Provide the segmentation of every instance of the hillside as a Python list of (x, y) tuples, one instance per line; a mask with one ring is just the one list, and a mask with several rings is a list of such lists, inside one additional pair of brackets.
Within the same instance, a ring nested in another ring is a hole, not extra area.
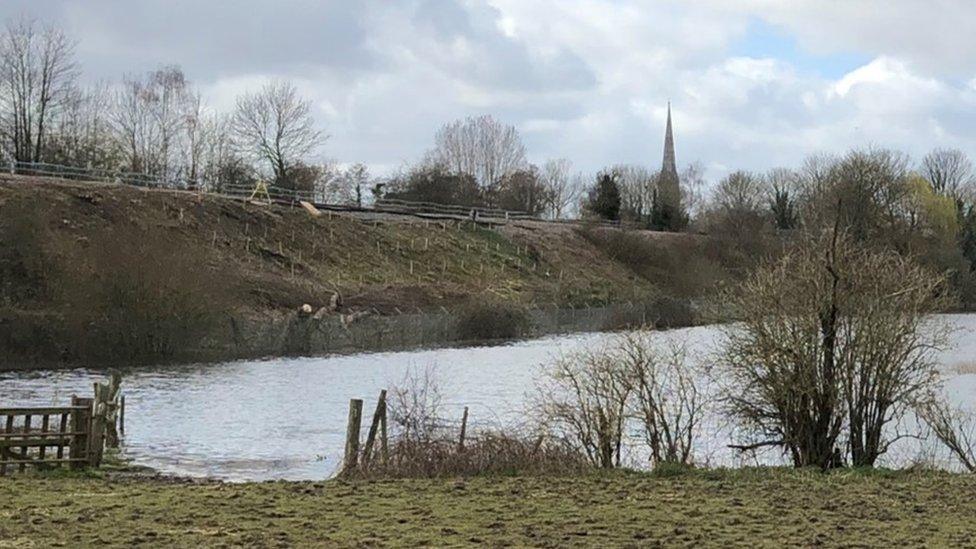
[[(105, 319), (127, 304), (145, 309), (134, 316), (141, 320), (161, 316), (190, 318), (219, 314), (250, 320), (293, 314), (307, 303), (316, 317), (350, 318), (482, 309), (490, 305), (509, 310), (580, 308), (627, 302), (650, 302), (662, 295), (662, 287), (623, 262), (613, 260), (589, 233), (570, 225), (522, 222), (499, 225), (365, 212), (324, 212), (318, 218), (301, 208), (261, 205), (211, 195), (5, 175), (0, 181), (0, 276), (0, 321), (12, 328), (0, 343), (23, 357), (40, 354), (30, 345), (72, 337), (50, 332), (80, 310), (103, 308), (103, 315), (84, 319), (101, 327), (109, 321), (132, 323), (133, 319)], [(646, 233), (641, 237), (664, 248), (691, 236)], [(75, 353), (60, 349), (61, 357)], [(149, 310), (156, 303), (163, 311)]]

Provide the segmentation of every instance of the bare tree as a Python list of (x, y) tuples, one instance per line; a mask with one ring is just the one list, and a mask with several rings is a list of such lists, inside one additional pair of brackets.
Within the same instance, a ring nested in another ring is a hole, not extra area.
[(230, 122), (228, 116), (220, 113), (205, 114), (199, 122), (199, 130), (202, 134), (201, 140), (203, 145), (202, 160), (202, 179), (210, 189), (219, 191), (229, 184), (241, 184), (248, 183), (252, 175), (252, 168), (237, 154), (230, 135), (229, 128)]
[(972, 162), (965, 153), (957, 149), (935, 149), (924, 157), (921, 164), (923, 174), (937, 193), (959, 201), (971, 196), (976, 182), (976, 176)]
[(931, 428), (932, 433), (969, 472), (976, 473), (976, 420), (972, 413), (968, 413), (960, 409), (954, 409), (941, 397), (935, 395), (922, 401), (917, 409), (918, 416)]
[(555, 219), (561, 219), (567, 214), (567, 210), (579, 200), (583, 187), (581, 175), (575, 176), (571, 174), (572, 163), (567, 159), (562, 158), (548, 160), (543, 166), (541, 176), (542, 183), (546, 189), (547, 207), (549, 215)]
[(704, 375), (692, 368), (687, 359), (687, 351), (684, 346), (676, 344), (661, 346), (655, 344), (651, 337), (651, 332), (637, 331), (619, 336), (616, 345), (618, 357), (624, 364), (633, 389), (633, 410), (650, 451), (651, 463), (655, 466), (663, 463), (692, 464), (694, 445), (703, 419), (707, 396), (699, 385)]
[(200, 109), (199, 101), (191, 91), (183, 72), (177, 67), (171, 66), (152, 71), (143, 78), (126, 76), (117, 96), (113, 121), (118, 143), (124, 154), (128, 168), (132, 172), (171, 177), (178, 174), (181, 154), (181, 144), (186, 135), (188, 123), (196, 125), (194, 108)]
[(368, 189), (370, 185), (370, 174), (367, 166), (361, 163), (351, 165), (344, 171), (343, 175), (347, 186), (354, 195), (355, 199), (355, 205), (362, 208), (364, 200), (364, 194)]
[(435, 148), (429, 152), (427, 161), (431, 164), (443, 166), (450, 172), (469, 175), (475, 178), (489, 202), (492, 196), (504, 178), (515, 171), (526, 168), (525, 148), (515, 126), (506, 125), (488, 115), (455, 121), (442, 127), (435, 136)]
[(120, 157), (119, 151), (114, 142), (111, 123), (112, 96), (107, 85), (99, 84), (87, 89), (74, 88), (65, 102), (60, 114), (51, 126), (51, 131), (47, 133), (41, 157), (47, 162), (72, 166), (112, 169), (117, 168)]
[(717, 208), (727, 213), (737, 213), (758, 212), (764, 207), (765, 189), (761, 178), (750, 172), (742, 171), (735, 171), (724, 178), (717, 187), (713, 198), (714, 203)]
[(685, 167), (679, 175), (681, 198), (680, 202), (684, 207), (688, 215), (692, 218), (699, 218), (705, 205), (704, 194), (704, 190), (706, 186), (705, 175), (705, 167), (699, 162), (692, 162)]
[(40, 161), (49, 124), (68, 100), (75, 81), (77, 70), (73, 59), (74, 45), (59, 28), (52, 27), (40, 28), (32, 19), (19, 19), (8, 24), (6, 30), (0, 38), (0, 94), (2, 98), (4, 115), (2, 130), (5, 138), (12, 148), (13, 157), (20, 161)]
[(218, 127), (208, 123), (206, 111), (200, 93), (190, 92), (187, 96), (182, 126), (184, 143), (181, 162), (184, 176), (194, 186), (199, 185), (204, 171), (205, 157), (211, 137), (209, 133)]
[(571, 440), (593, 465), (603, 468), (612, 468), (620, 465), (621, 451), (628, 401), (632, 387), (624, 365), (605, 349), (583, 349), (560, 357), (550, 365), (539, 385), (540, 401), (548, 426), (559, 437)]
[(645, 167), (633, 165), (617, 165), (612, 167), (610, 171), (615, 175), (621, 197), (621, 217), (628, 218), (635, 221), (643, 221), (650, 218), (654, 191), (660, 174), (653, 173)]
[(945, 331), (929, 321), (926, 315), (945, 308), (945, 277), (916, 265), (911, 259), (859, 245), (836, 229), (808, 239), (773, 265), (758, 269), (729, 300), (740, 322), (726, 329), (725, 358), (730, 386), (727, 399), (731, 412), (752, 432), (755, 438), (739, 448), (778, 446), (787, 450), (796, 466), (834, 467), (841, 459), (839, 439), (846, 431), (852, 464), (871, 467), (893, 440), (884, 428), (931, 389), (936, 380), (934, 352), (945, 344)]
[(422, 368), (411, 368), (406, 371), (403, 378), (391, 390), (389, 407), (392, 421), (399, 437), (409, 440), (429, 441), (434, 439), (438, 429), (438, 424), (442, 410), (442, 392), (435, 367)]
[(324, 142), (325, 136), (317, 129), (311, 113), (311, 102), (299, 96), (297, 88), (289, 82), (273, 81), (257, 92), (246, 93), (238, 98), (231, 124), (231, 130), (240, 152), (257, 162), (266, 163), (276, 184), (287, 185), (289, 180), (289, 169), (311, 153)]

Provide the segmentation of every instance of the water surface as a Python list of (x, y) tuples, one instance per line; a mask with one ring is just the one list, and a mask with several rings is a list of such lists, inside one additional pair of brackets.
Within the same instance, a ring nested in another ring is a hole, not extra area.
[[(135, 370), (126, 374), (123, 385), (127, 406), (124, 454), (133, 462), (173, 474), (216, 477), (230, 480), (319, 479), (332, 475), (341, 459), (349, 398), (364, 398), (364, 416), (369, 417), (379, 391), (401, 381), (408, 370), (434, 368), (443, 390), (446, 415), (460, 417), (462, 408), (469, 405), (472, 424), (516, 423), (522, 421), (541, 366), (558, 354), (583, 346), (601, 345), (611, 334), (585, 334), (553, 337), (498, 346), (363, 354), (346, 356), (248, 361)], [(92, 383), (105, 377), (101, 373), (81, 370), (0, 373), (0, 406), (64, 404), (72, 394), (90, 396)], [(968, 406), (976, 396), (976, 315), (946, 315), (955, 328), (954, 348), (940, 355), (952, 399)], [(726, 449), (734, 430), (718, 416), (709, 419), (699, 458), (711, 465), (739, 465), (748, 461)], [(706, 326), (657, 333), (658, 339), (685, 342), (699, 360), (715, 350), (720, 334), (718, 327)], [(906, 443), (898, 459), (912, 459), (919, 449)], [(761, 459), (775, 461), (778, 456), (766, 456)], [(961, 369), (975, 373), (956, 373)]]

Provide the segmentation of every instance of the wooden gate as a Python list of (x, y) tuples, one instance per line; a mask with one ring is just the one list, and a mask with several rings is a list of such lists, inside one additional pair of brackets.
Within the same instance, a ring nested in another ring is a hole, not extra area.
[(92, 426), (93, 399), (73, 397), (70, 406), (58, 407), (34, 407), (0, 408), (0, 475), (5, 475), (9, 467), (24, 471), (28, 465), (40, 468), (67, 466), (78, 468), (91, 464)]

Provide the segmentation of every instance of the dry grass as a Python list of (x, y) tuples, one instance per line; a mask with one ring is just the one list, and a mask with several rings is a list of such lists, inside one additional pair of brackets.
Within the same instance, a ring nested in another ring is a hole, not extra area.
[(498, 431), (484, 431), (467, 439), (462, 448), (456, 438), (416, 439), (404, 439), (394, 440), (390, 449), (389, 461), (385, 465), (377, 459), (363, 470), (357, 471), (352, 475), (368, 478), (444, 478), (504, 475), (508, 476), (565, 475), (580, 474), (590, 469), (584, 458), (568, 444), (551, 438), (514, 436)]
[(667, 476), (621, 472), (565, 477), (485, 477), (466, 479), (425, 479), (225, 484), (154, 480), (108, 480), (96, 478), (0, 478), (0, 543), (12, 547), (221, 547), (416, 546), (653, 547), (842, 547), (960, 547), (976, 545), (976, 477), (969, 475), (841, 471), (825, 474), (791, 468), (730, 471), (686, 471)]
[[(21, 340), (34, 332), (46, 332), (48, 342), (64, 338), (58, 320), (68, 307), (63, 290), (79, 271), (106, 279), (120, 271), (123, 251), (132, 257), (162, 257), (160, 265), (167, 267), (167, 258), (191, 255), (195, 264), (180, 263), (192, 281), (198, 272), (211, 273), (228, 299), (212, 306), (217, 314), (259, 317), (289, 313), (307, 303), (316, 310), (329, 304), (335, 292), (343, 296), (339, 314), (365, 310), (379, 315), (464, 308), (488, 302), (502, 304), (507, 311), (536, 307), (605, 305), (653, 295), (653, 283), (635, 278), (628, 268), (611, 260), (570, 228), (537, 224), (490, 229), (466, 223), (430, 221), (406, 216), (329, 214), (314, 218), (301, 209), (259, 206), (218, 197), (116, 186), (0, 178), (0, 241), (16, 244), (0, 250), (0, 320), (42, 318), (47, 324), (16, 330), (14, 341), (0, 338), (0, 355), (19, 354), (19, 359), (33, 361), (39, 354), (55, 361), (67, 358), (82, 342), (65, 341), (65, 345), (41, 345)], [(488, 337), (513, 337), (523, 331), (517, 315), (508, 315), (489, 332)], [(141, 235), (146, 242), (121, 250), (119, 244), (132, 244), (132, 235)], [(467, 335), (481, 338), (480, 325)], [(88, 261), (96, 256), (111, 256), (102, 261)]]

